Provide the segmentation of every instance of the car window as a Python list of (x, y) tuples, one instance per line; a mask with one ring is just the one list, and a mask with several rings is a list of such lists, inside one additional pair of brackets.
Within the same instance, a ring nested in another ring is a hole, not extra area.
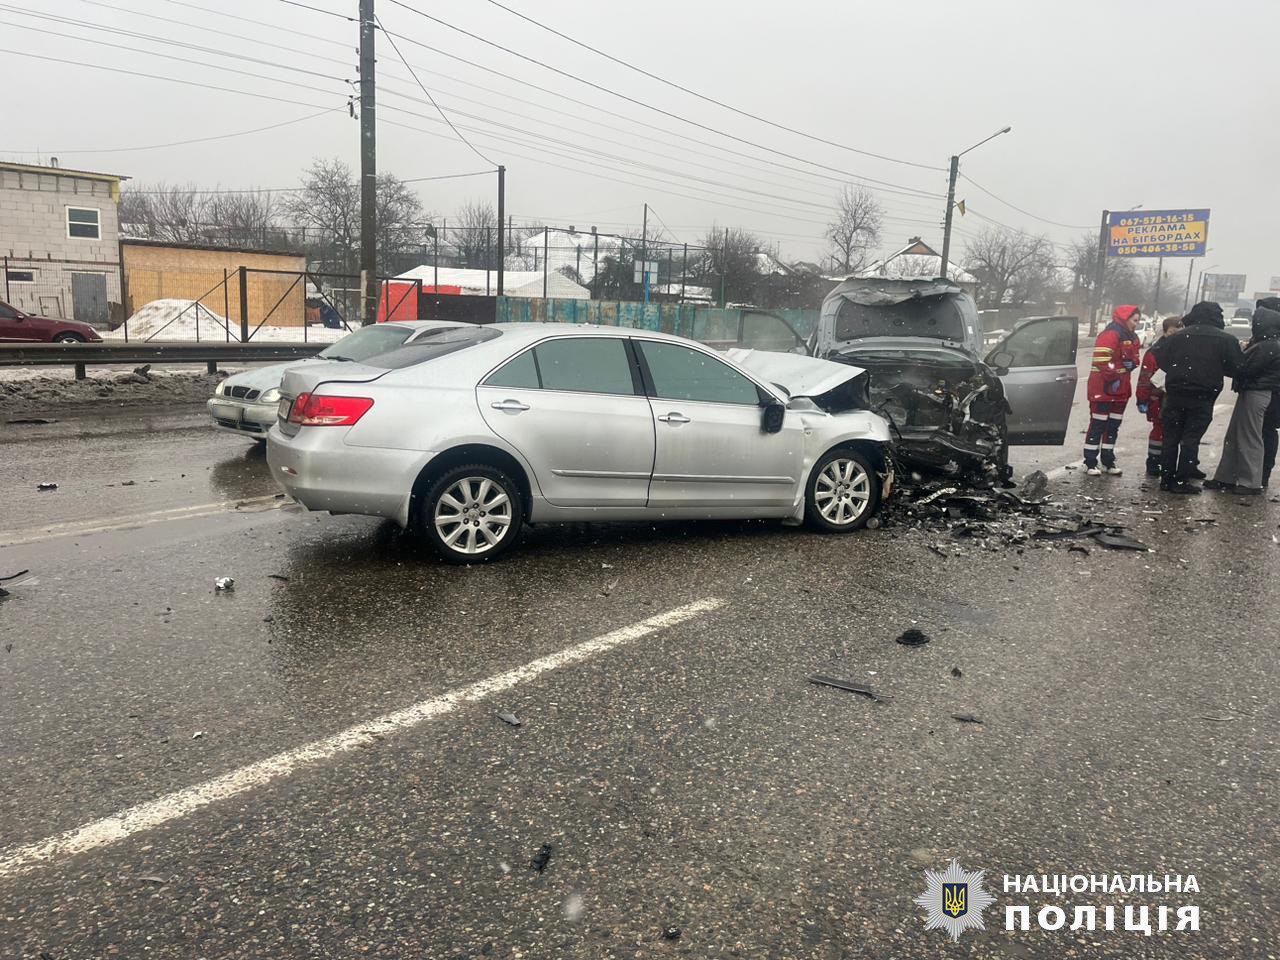
[(619, 337), (573, 337), (546, 341), (535, 347), (537, 365), (543, 389), (595, 393), (632, 395), (636, 392), (624, 340)]
[(414, 329), (398, 325), (371, 325), (360, 329), (344, 337), (327, 347), (319, 353), (320, 357), (331, 359), (339, 358), (362, 361), (400, 346), (414, 333)]
[(962, 341), (965, 335), (963, 316), (959, 308), (960, 296), (948, 294), (937, 296), (926, 296), (885, 305), (865, 305), (846, 299), (840, 303), (835, 320), (835, 337), (840, 340), (881, 337), (929, 337)]
[(1006, 364), (1011, 368), (1026, 367), (1073, 365), (1075, 356), (1077, 320), (1073, 318), (1063, 318), (1059, 320), (1039, 321), (1027, 324), (1011, 333), (997, 348), (995, 352), (1009, 352), (1014, 358)]
[(0, 303), (0, 318), (7, 319), (14, 319), (17, 315), (16, 311), (5, 304)]
[(470, 327), (444, 328), (424, 334), (407, 345), (368, 358), (362, 361), (368, 365), (389, 369), (400, 369), (432, 360), (502, 336), (501, 331), (490, 328), (474, 326)]
[(483, 385), (490, 386), (500, 386), (530, 389), (536, 389), (541, 386), (533, 350), (530, 349), (510, 360), (486, 379)]
[(639, 341), (651, 375), (656, 396), (665, 399), (756, 405), (760, 402), (759, 388), (752, 381), (722, 362), (701, 352), (677, 344), (648, 341)]
[(781, 352), (787, 352), (792, 350), (801, 342), (794, 330), (784, 321), (777, 317), (767, 314), (751, 313), (743, 318), (741, 346), (745, 348)]

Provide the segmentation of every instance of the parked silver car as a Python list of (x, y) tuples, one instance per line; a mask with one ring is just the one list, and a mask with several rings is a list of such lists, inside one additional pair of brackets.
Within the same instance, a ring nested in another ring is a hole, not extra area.
[(358, 363), (294, 366), (283, 375), (278, 423), (270, 430), (267, 457), (272, 473), (290, 495), (309, 509), (387, 517), (422, 534), (450, 563), (490, 560), (512, 546), (524, 522), (776, 517), (838, 533), (861, 528), (893, 488), (888, 423), (867, 409), (867, 377), (856, 367), (802, 356), (743, 350), (729, 357), (681, 337), (613, 327), (520, 323), (428, 332), (393, 352)]
[(269, 429), (276, 419), (281, 378), (285, 370), (298, 366), (362, 360), (405, 344), (424, 331), (465, 325), (449, 321), (394, 321), (361, 328), (331, 344), (311, 359), (290, 361), (251, 369), (228, 377), (221, 381), (206, 406), (216, 428), (264, 442)]

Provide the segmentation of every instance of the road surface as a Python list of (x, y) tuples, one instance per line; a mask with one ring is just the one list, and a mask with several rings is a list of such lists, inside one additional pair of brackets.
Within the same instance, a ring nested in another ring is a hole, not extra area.
[[(1120, 436), (1125, 477), (1091, 479), (1072, 469), (1084, 416), (1077, 410), (1068, 447), (1019, 451), (1016, 470), (1053, 470), (1053, 496), (1074, 509), (1106, 515), (1155, 548), (1152, 553), (965, 545), (944, 558), (929, 548), (950, 538), (893, 526), (837, 538), (766, 523), (539, 526), (498, 565), (448, 568), (384, 521), (306, 514), (278, 499), (261, 454), (186, 407), (0, 428), (5, 510), (0, 518), (0, 575), (31, 569), (0, 609), (0, 955), (37, 958), (246, 957), (1276, 957), (1278, 684), (1277, 505), (1216, 495), (1172, 502), (1141, 476), (1146, 430), (1129, 421)], [(1005, 905), (1076, 905), (1162, 904), (1199, 906), (1200, 931), (1005, 931)], [(951, 859), (987, 872), (986, 926), (952, 945), (941, 930), (926, 931), (914, 899)], [(1195, 874), (1199, 894), (1059, 895), (1005, 893), (1004, 874)], [(815, 673), (871, 684), (886, 703), (806, 682)], [(893, 642), (912, 625), (932, 639), (918, 648)], [(545, 843), (552, 846), (542, 873), (530, 865)]]

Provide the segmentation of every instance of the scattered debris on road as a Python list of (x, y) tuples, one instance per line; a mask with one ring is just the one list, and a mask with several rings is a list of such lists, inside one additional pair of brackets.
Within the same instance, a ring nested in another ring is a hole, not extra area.
[(663, 929), (662, 934), (663, 939), (670, 941), (679, 940), (682, 934), (681, 928), (670, 926)]
[(814, 675), (807, 678), (813, 684), (832, 687), (843, 691), (857, 693), (868, 697), (874, 701), (887, 704), (892, 698), (878, 692), (866, 685), (852, 681), (848, 681), (821, 675)]
[(41, 417), (21, 417), (6, 420), (7, 425), (42, 425), (53, 424), (58, 422), (57, 418)]
[(1093, 535), (1093, 539), (1098, 543), (1110, 549), (1130, 550), (1144, 552), (1149, 552), (1151, 548), (1144, 543), (1119, 533), (1111, 532), (1101, 532)]
[(36, 489), (39, 491), (52, 491), (58, 489), (58, 485), (56, 482), (46, 481), (37, 483)]
[(201, 739), (205, 736), (205, 732), (201, 730), (193, 732), (191, 739), (194, 740)]
[(231, 577), (217, 577), (214, 582), (215, 591), (220, 592), (230, 592), (234, 590), (235, 579)]
[(896, 638), (895, 642), (901, 645), (914, 647), (917, 646), (922, 646), (929, 643), (931, 639), (927, 634), (917, 628), (913, 627), (905, 630)]
[(272, 573), (273, 574), (267, 574), (268, 578), (283, 582), (289, 582), (290, 579), (291, 578), (285, 575)]
[(962, 671), (957, 667), (953, 667), (951, 670), (951, 676), (954, 678), (961, 678), (963, 675)]
[(1047, 495), (1049, 483), (1049, 477), (1042, 470), (1036, 470), (1024, 478), (1022, 482), (1022, 498), (1030, 500), (1039, 500)]
[(167, 884), (167, 880), (158, 876), (142, 876), (137, 878), (139, 883), (149, 884), (159, 886), (163, 886)]
[(971, 714), (951, 714), (952, 718), (959, 722), (964, 723), (983, 725), (984, 721)]
[(514, 727), (518, 727), (522, 725), (522, 721), (517, 716), (512, 713), (503, 711), (505, 712), (499, 712), (495, 715), (505, 723)]
[(152, 379), (150, 373), (151, 367), (150, 363), (133, 369), (132, 373), (125, 378), (128, 381), (145, 384), (150, 383)]
[(548, 865), (550, 859), (554, 848), (552, 844), (548, 843), (544, 843), (530, 861), (531, 868), (538, 874), (542, 874)]

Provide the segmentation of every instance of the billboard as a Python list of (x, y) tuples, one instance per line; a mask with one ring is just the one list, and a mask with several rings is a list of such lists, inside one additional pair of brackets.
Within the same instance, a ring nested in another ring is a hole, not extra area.
[(1119, 257), (1198, 257), (1204, 255), (1207, 245), (1210, 210), (1206, 209), (1183, 209), (1150, 211), (1123, 211), (1108, 213), (1108, 255)]
[(1216, 274), (1205, 273), (1202, 299), (1217, 302), (1221, 304), (1234, 304), (1244, 291), (1247, 279), (1246, 275)]
[(1272, 276), (1270, 280), (1270, 290), (1273, 292), (1280, 292), (1280, 276)]

